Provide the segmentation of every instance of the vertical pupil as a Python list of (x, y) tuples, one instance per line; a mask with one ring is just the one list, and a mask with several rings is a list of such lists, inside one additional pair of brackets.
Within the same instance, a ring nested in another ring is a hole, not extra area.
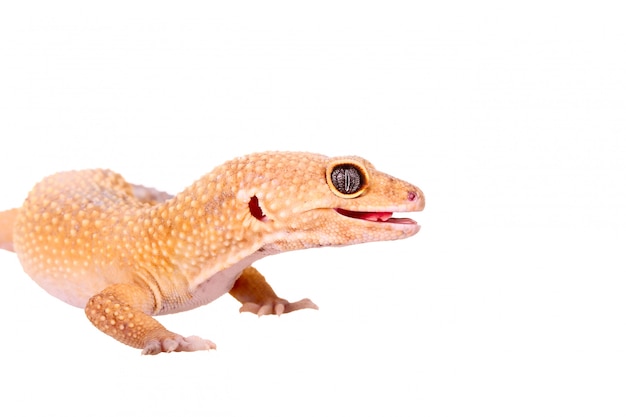
[(358, 191), (361, 187), (362, 178), (359, 169), (353, 166), (347, 165), (336, 166), (331, 175), (333, 184), (340, 193), (347, 194), (352, 194)]

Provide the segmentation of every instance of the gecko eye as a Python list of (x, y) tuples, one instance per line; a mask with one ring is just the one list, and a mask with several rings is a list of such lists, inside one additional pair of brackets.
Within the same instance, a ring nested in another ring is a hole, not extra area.
[(327, 172), (327, 181), (332, 192), (343, 198), (354, 198), (362, 194), (366, 190), (368, 179), (366, 172), (362, 167), (350, 162), (340, 161), (339, 162), (328, 167)]

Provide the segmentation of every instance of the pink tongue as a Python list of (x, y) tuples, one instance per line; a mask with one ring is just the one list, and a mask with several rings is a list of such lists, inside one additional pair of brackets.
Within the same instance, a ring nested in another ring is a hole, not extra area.
[(359, 217), (365, 220), (374, 221), (379, 221), (383, 222), (388, 220), (388, 219), (392, 217), (393, 213), (391, 212), (362, 212), (364, 213), (360, 213)]
[(350, 217), (369, 221), (378, 222), (385, 222), (392, 218), (393, 212), (369, 212), (351, 211), (343, 209), (337, 208), (336, 211), (343, 215)]

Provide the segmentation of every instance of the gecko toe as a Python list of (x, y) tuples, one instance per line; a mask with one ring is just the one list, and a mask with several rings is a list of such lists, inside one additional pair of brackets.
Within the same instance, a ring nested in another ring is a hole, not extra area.
[(209, 340), (203, 339), (197, 336), (184, 337), (177, 335), (176, 336), (164, 338), (160, 340), (155, 339), (148, 342), (142, 351), (142, 355), (155, 355), (164, 352), (168, 353), (171, 352), (189, 352), (203, 350), (215, 350), (217, 345)]
[(274, 307), (274, 314), (278, 316), (279, 316), (285, 312), (285, 304), (281, 303), (277, 303)]
[(241, 312), (249, 312), (258, 316), (271, 315), (275, 315), (279, 316), (283, 314), (303, 309), (312, 309), (319, 310), (318, 306), (309, 299), (307, 298), (292, 303), (282, 299), (278, 298), (273, 300), (269, 300), (262, 305), (252, 302), (244, 302), (239, 310)]
[(285, 307), (285, 313), (287, 313), (298, 310), (305, 309), (312, 309), (319, 310), (319, 307), (309, 299), (307, 298), (306, 298), (299, 301), (292, 303), (288, 303)]

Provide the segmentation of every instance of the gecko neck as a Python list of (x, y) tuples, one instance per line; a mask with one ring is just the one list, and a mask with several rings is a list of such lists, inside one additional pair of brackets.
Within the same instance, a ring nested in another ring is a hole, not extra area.
[[(157, 205), (150, 207), (146, 213), (144, 223), (155, 235), (163, 253), (167, 253), (173, 266), (187, 276), (196, 276), (208, 265), (212, 264), (221, 269), (255, 253), (261, 249), (264, 243), (263, 238), (264, 234), (259, 221), (250, 214), (247, 204), (237, 200), (236, 195), (223, 183), (211, 180), (209, 174), (196, 182), (173, 198)], [(215, 187), (225, 187), (219, 190)]]

